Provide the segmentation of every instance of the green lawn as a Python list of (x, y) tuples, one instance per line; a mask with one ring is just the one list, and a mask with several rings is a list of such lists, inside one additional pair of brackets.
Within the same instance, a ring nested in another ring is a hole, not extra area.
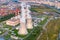
[[(41, 25), (45, 24), (47, 21), (48, 17), (46, 16), (44, 20), (39, 23)], [(42, 18), (43, 18), (43, 17), (42, 16)]]
[(6, 30), (0, 29), (0, 33), (1, 31), (0, 35), (1, 35), (6, 32)]

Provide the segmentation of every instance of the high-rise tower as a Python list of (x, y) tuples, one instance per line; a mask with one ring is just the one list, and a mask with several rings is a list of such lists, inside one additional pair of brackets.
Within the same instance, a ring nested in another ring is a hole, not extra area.
[(26, 4), (25, 3), (21, 3), (21, 14), (20, 21), (20, 25), (19, 32), (17, 33), (24, 35), (28, 34), (26, 26), (26, 21), (25, 14), (26, 16), (25, 10)]
[(29, 8), (30, 6), (28, 4), (26, 10), (27, 8), (26, 12), (27, 10), (27, 29), (33, 29), (32, 21), (32, 17), (31, 17)]

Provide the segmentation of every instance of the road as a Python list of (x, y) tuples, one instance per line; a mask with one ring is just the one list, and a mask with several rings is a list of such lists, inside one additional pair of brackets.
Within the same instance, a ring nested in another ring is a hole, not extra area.
[[(45, 29), (46, 32), (47, 31), (46, 26), (50, 21), (51, 20), (54, 18), (52, 16), (51, 19), (50, 17), (44, 25), (43, 24), (43, 29), (37, 39), (38, 40), (39, 40), (39, 39), (43, 33)], [(48, 40), (48, 38), (46, 39)]]

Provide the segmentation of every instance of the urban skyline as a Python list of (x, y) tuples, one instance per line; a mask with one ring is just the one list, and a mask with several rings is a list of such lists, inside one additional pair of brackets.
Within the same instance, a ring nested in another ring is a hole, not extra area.
[(0, 0), (0, 40), (60, 40), (60, 2), (57, 1), (59, 0)]

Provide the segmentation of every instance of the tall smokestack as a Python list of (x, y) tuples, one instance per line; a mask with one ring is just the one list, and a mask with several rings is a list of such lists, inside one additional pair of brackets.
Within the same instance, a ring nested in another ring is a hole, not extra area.
[(25, 35), (28, 34), (26, 26), (26, 21), (25, 14), (26, 16), (25, 10), (26, 9), (24, 9), (26, 4), (24, 3), (22, 3), (21, 6), (21, 13), (20, 24), (19, 32), (17, 32), (21, 35)]
[(29, 7), (31, 6), (27, 5), (27, 29), (33, 29), (32, 22), (32, 16), (31, 18)]

